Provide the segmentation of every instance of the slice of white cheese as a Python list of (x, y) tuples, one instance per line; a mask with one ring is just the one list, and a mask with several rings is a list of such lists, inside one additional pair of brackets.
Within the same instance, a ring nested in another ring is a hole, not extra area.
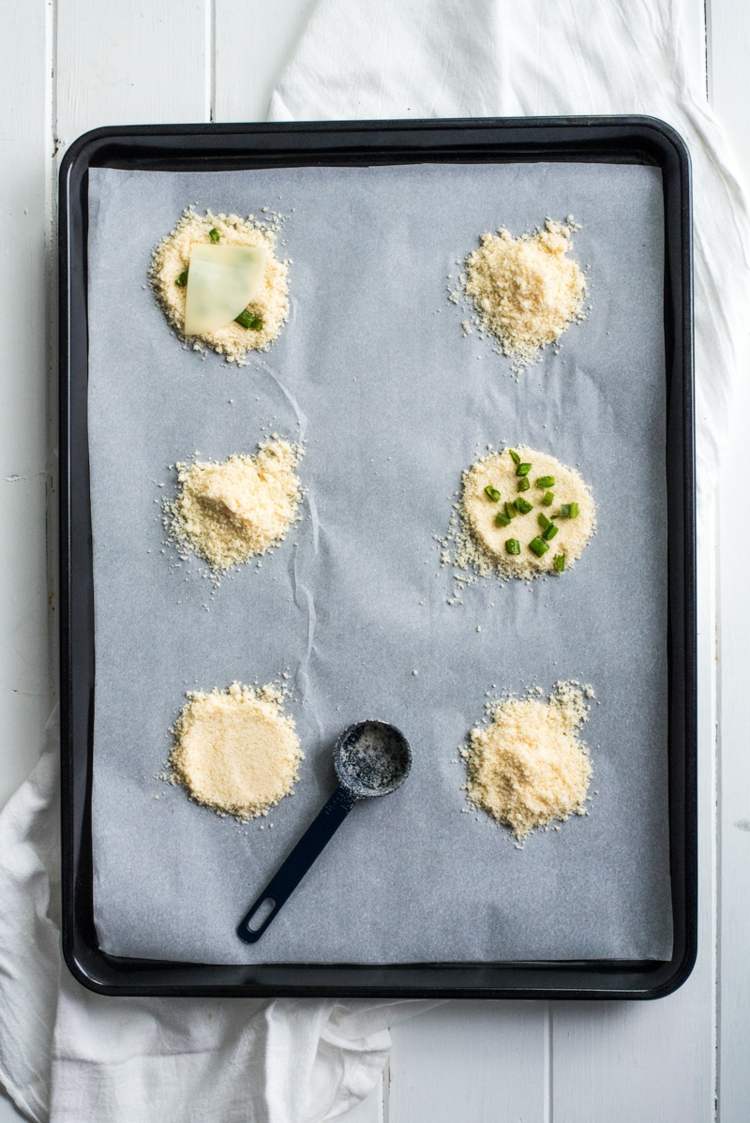
[(192, 246), (189, 264), (184, 331), (186, 335), (199, 335), (212, 332), (228, 325), (242, 312), (260, 289), (266, 261), (266, 253), (261, 247), (203, 244)]

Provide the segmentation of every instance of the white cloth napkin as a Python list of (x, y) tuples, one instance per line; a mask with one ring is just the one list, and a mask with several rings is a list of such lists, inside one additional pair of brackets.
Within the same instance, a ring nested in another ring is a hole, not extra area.
[(389, 1047), (388, 1021), (411, 1015), (429, 1003), (407, 1003), (160, 999), (107, 999), (84, 990), (59, 962), (58, 727), (55, 718), (49, 724), (49, 743), (31, 776), (5, 806), (0, 823), (0, 1079), (17, 1106), (31, 1119), (70, 1123), (173, 1123), (314, 1123), (337, 1116), (366, 1096), (379, 1078)]
[[(739, 183), (724, 135), (701, 89), (690, 86), (692, 71), (686, 64), (688, 50), (680, 0), (374, 0), (322, 0), (313, 11), (297, 53), (271, 97), (270, 117), (275, 120), (499, 115), (644, 114), (662, 118), (678, 129), (690, 148), (694, 176), (695, 302), (698, 450), (702, 487), (712, 481), (727, 420), (732, 389), (742, 369), (748, 341), (747, 310), (750, 293), (750, 228), (747, 199)], [(498, 225), (503, 220), (498, 200)]]
[[(691, 147), (695, 177), (696, 311), (699, 447), (704, 485), (711, 480), (740, 366), (738, 348), (747, 335), (743, 318), (750, 294), (748, 209), (730, 163), (724, 139), (701, 90), (688, 87), (679, 6), (667, 0), (356, 0), (318, 0), (296, 55), (271, 99), (271, 119), (357, 118), (498, 115), (644, 113), (660, 116), (676, 126)], [(179, 1120), (183, 1123), (311, 1123), (338, 1116), (371, 1091), (388, 1053), (388, 1023), (423, 1009), (424, 1004), (225, 1000), (106, 999), (83, 991), (60, 965), (58, 907), (57, 732), (52, 720), (47, 748), (33, 773), (0, 815), (0, 1079), (21, 1110), (34, 1120), (61, 1123), (146, 1123)]]

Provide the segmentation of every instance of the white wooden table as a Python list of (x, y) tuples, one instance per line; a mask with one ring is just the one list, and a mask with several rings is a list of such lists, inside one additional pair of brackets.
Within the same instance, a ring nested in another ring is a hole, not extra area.
[[(746, 676), (750, 595), (748, 515), (739, 493), (748, 487), (747, 440), (740, 425), (723, 467), (718, 498), (699, 513), (718, 545), (700, 556), (700, 955), (690, 981), (673, 997), (649, 1004), (451, 1003), (394, 1029), (392, 1059), (380, 1090), (347, 1117), (350, 1123), (505, 1123), (701, 1123), (750, 1121), (750, 977), (746, 963), (750, 940), (750, 691)], [(21, 782), (36, 758), (53, 695), (55, 665), (47, 653), (56, 626), (54, 598), (48, 601), (45, 555), (45, 505), (54, 488), (55, 464), (47, 449), (54, 426), (55, 281), (54, 268), (56, 171), (61, 152), (80, 133), (99, 124), (263, 119), (274, 77), (301, 32), (311, 0), (2, 0), (0, 131), (1, 254), (9, 266), (0, 272), (0, 298), (4, 327), (0, 492), (3, 553), (0, 568), (0, 676), (3, 734), (0, 802)], [(674, 0), (690, 32), (692, 79), (707, 84), (712, 102), (726, 123), (750, 183), (750, 132), (747, 127), (750, 8), (746, 0), (705, 0), (690, 0)], [(0, 1096), (0, 1123), (18, 1118), (10, 1103)], [(750, 386), (734, 416), (750, 417)]]

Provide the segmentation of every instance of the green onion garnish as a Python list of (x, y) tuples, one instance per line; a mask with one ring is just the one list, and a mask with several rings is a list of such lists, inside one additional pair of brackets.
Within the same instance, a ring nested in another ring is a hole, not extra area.
[(550, 475), (542, 476), (536, 479), (535, 484), (536, 488), (543, 489), (547, 489), (553, 487), (555, 484), (555, 477)]
[(561, 553), (554, 556), (553, 561), (553, 567), (555, 572), (560, 573), (564, 572), (565, 568), (565, 555)]
[(518, 481), (517, 488), (518, 492), (523, 492), (529, 490), (531, 485), (529, 480), (527, 477), (523, 477)]
[(566, 518), (576, 518), (579, 514), (579, 505), (575, 502), (564, 504), (562, 504), (559, 511), (557, 513), (557, 517)]
[(551, 506), (554, 500), (554, 493), (551, 491), (546, 491), (541, 500), (542, 505), (547, 506)]
[(518, 453), (512, 449), (508, 449), (509, 453), (515, 465), (519, 465), (521, 463), (521, 459)]
[(553, 523), (549, 523), (549, 525), (545, 528), (543, 532), (542, 537), (545, 541), (549, 541), (557, 535), (559, 528)]
[(218, 243), (220, 240), (220, 233), (216, 228), (212, 228), (208, 234), (209, 238), (212, 243)]
[(514, 502), (515, 510), (520, 514), (526, 514), (532, 510), (533, 505), (522, 497), (518, 497)]
[(188, 277), (188, 269), (186, 269), (181, 273), (179, 274), (175, 280), (175, 284), (180, 287), (184, 287), (187, 285)]
[(252, 313), (245, 309), (234, 320), (243, 327), (250, 330), (259, 331), (263, 328), (263, 320), (261, 316), (256, 313)]
[(511, 519), (506, 514), (502, 512), (498, 512), (495, 516), (494, 520), (494, 524), (499, 527), (507, 527), (510, 523)]
[(537, 520), (540, 527), (544, 530), (551, 525), (551, 523), (547, 516), (539, 512)]
[(516, 512), (515, 506), (513, 502), (506, 502), (504, 505), (504, 512), (509, 521), (515, 516)]
[(549, 545), (541, 537), (535, 537), (529, 544), (529, 548), (537, 557), (541, 558), (549, 549)]
[(520, 555), (521, 549), (520, 543), (516, 538), (511, 538), (505, 541), (505, 545), (506, 553), (516, 556)]
[(531, 469), (532, 464), (523, 462), (525, 463), (518, 463), (516, 469), (516, 476), (524, 477), (528, 475)]
[(485, 486), (484, 491), (488, 499), (494, 502), (498, 502), (501, 497), (501, 493), (492, 485), (489, 484)]

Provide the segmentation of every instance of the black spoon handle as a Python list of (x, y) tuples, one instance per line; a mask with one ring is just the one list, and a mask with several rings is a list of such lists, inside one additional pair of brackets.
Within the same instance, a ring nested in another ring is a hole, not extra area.
[[(237, 934), (244, 942), (253, 943), (260, 938), (331, 838), (356, 802), (356, 797), (346, 788), (340, 784), (305, 833), (292, 850), (278, 871), (255, 901), (237, 928)], [(250, 926), (253, 916), (266, 904), (266, 911), (258, 926), (254, 928)]]

